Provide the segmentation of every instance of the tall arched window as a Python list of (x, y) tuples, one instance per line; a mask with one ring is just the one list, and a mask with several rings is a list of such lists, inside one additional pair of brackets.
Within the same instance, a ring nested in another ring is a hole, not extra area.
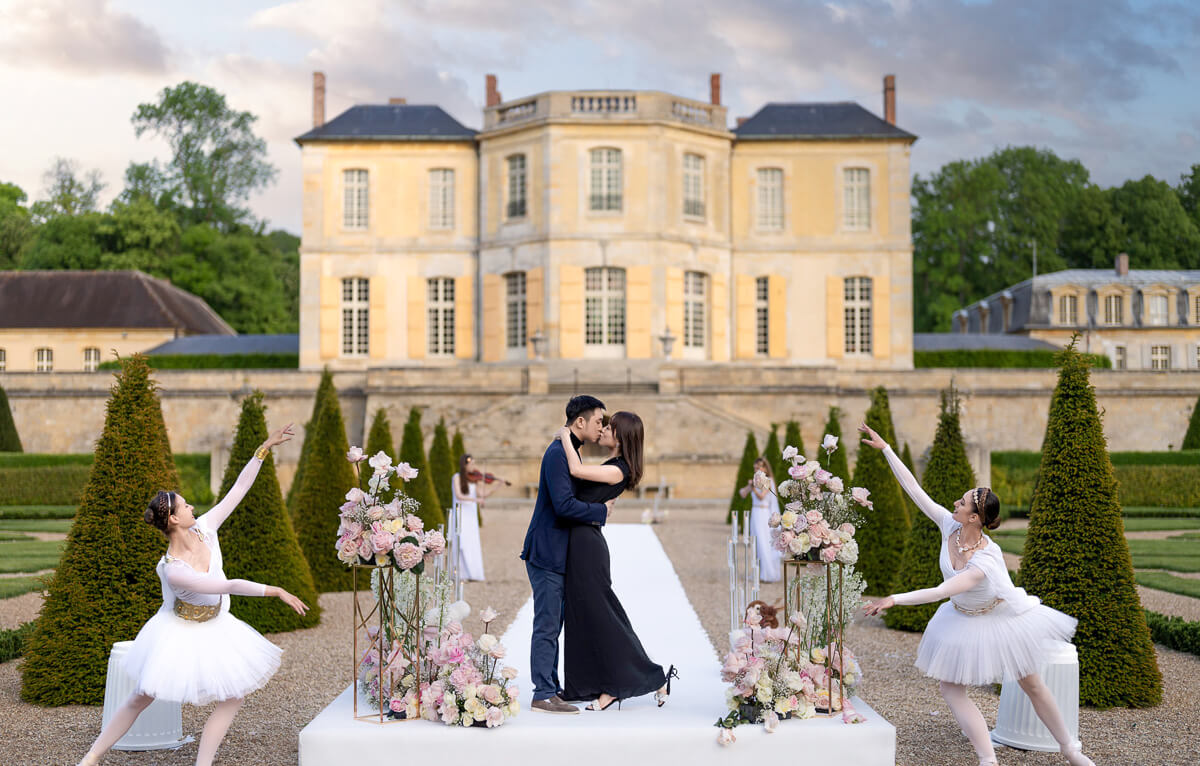
[(844, 280), (844, 352), (848, 355), (870, 355), (872, 351), (871, 339), (872, 335), (872, 280), (868, 277), (852, 277)]
[(590, 150), (590, 176), (589, 209), (594, 212), (621, 211), (623, 204), (623, 189), (622, 156), (621, 150), (613, 148), (599, 148)]
[(594, 349), (623, 347), (625, 343), (625, 270), (619, 268), (597, 267), (585, 269), (585, 345)]

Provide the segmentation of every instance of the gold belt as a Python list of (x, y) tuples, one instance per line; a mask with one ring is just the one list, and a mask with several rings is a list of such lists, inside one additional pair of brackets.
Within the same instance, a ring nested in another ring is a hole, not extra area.
[(183, 619), (198, 622), (205, 622), (217, 616), (220, 610), (220, 604), (208, 605), (199, 605), (193, 604), (180, 600), (176, 600), (174, 604), (174, 611), (175, 615)]
[(956, 602), (951, 602), (956, 610), (968, 616), (976, 616), (988, 613), (1002, 603), (1002, 599), (997, 598), (992, 600), (989, 604), (977, 609), (966, 609), (960, 606)]

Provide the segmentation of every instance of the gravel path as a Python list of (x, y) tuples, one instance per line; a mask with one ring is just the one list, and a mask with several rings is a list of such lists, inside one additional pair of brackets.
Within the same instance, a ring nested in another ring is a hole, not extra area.
[[(338, 592), (320, 597), (326, 616), (317, 628), (269, 637), (285, 649), (283, 666), (267, 687), (249, 697), (219, 753), (217, 763), (226, 765), (291, 766), (297, 763), (297, 732), (347, 686), (352, 670), (349, 655), (350, 595)], [(865, 669), (864, 698), (898, 728), (898, 763), (904, 766), (956, 766), (976, 763), (937, 691), (935, 682), (920, 676), (912, 664), (920, 635), (888, 631), (877, 618), (863, 619), (850, 629), (850, 642)], [(1200, 739), (1194, 711), (1200, 707), (1200, 658), (1159, 648), (1159, 663), (1165, 679), (1165, 704), (1151, 710), (1080, 711), (1082, 736), (1097, 763), (1127, 766), (1179, 766), (1196, 763)], [(19, 701), (19, 661), (0, 664), (0, 764), (75, 764), (98, 732), (101, 714), (99, 707), (38, 708)], [(669, 522), (654, 527), (715, 647), (724, 648), (728, 628), (727, 571), (725, 567), (725, 542), (728, 532), (720, 512), (673, 510)], [(466, 584), (466, 597), (477, 610), (490, 605), (501, 613), (492, 630), (502, 634), (530, 593), (523, 565), (517, 557), (530, 510), (526, 508), (486, 509), (482, 533), (487, 582)], [(102, 763), (185, 766), (195, 760), (195, 743), (173, 752), (111, 753)], [(37, 593), (0, 601), (0, 626), (9, 627), (33, 616), (41, 600)], [(1001, 763), (1035, 766), (1062, 763), (1057, 755), (1000, 750)], [(198, 735), (210, 708), (183, 707), (184, 732)], [(985, 688), (972, 692), (988, 719), (993, 721), (999, 697)], [(614, 521), (636, 522), (641, 510), (618, 508)], [(780, 585), (765, 585), (763, 598), (778, 601), (783, 596)], [(713, 720), (723, 713), (721, 700), (713, 700)], [(686, 693), (688, 678), (678, 680), (680, 693)], [(478, 632), (479, 623), (469, 618), (468, 629)]]

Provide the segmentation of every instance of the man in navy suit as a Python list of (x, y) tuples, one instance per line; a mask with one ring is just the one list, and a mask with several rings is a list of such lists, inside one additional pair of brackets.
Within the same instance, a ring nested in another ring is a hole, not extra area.
[[(577, 714), (579, 709), (561, 700), (558, 679), (558, 639), (563, 627), (564, 581), (570, 526), (578, 524), (604, 525), (611, 512), (613, 501), (603, 504), (582, 502), (575, 499), (575, 488), (562, 442), (555, 438), (543, 455), (535, 507), (520, 557), (525, 561), (534, 599), (534, 614), (530, 666), (534, 689), (531, 710), (548, 713)], [(571, 431), (573, 448), (577, 450), (585, 441), (598, 442), (603, 426), (604, 404), (594, 397), (582, 395), (571, 398), (566, 407), (566, 425)]]

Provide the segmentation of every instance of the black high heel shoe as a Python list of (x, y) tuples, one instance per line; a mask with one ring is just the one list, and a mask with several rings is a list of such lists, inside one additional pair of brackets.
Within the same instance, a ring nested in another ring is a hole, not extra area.
[(671, 692), (671, 679), (680, 677), (674, 665), (671, 665), (666, 675), (666, 680), (665, 691), (655, 691), (655, 699), (658, 707), (664, 706)]
[(601, 707), (597, 707), (598, 700), (588, 705), (584, 710), (591, 711), (603, 711), (611, 708), (615, 702), (619, 711), (621, 707), (621, 699), (617, 698), (613, 698), (605, 705)]

